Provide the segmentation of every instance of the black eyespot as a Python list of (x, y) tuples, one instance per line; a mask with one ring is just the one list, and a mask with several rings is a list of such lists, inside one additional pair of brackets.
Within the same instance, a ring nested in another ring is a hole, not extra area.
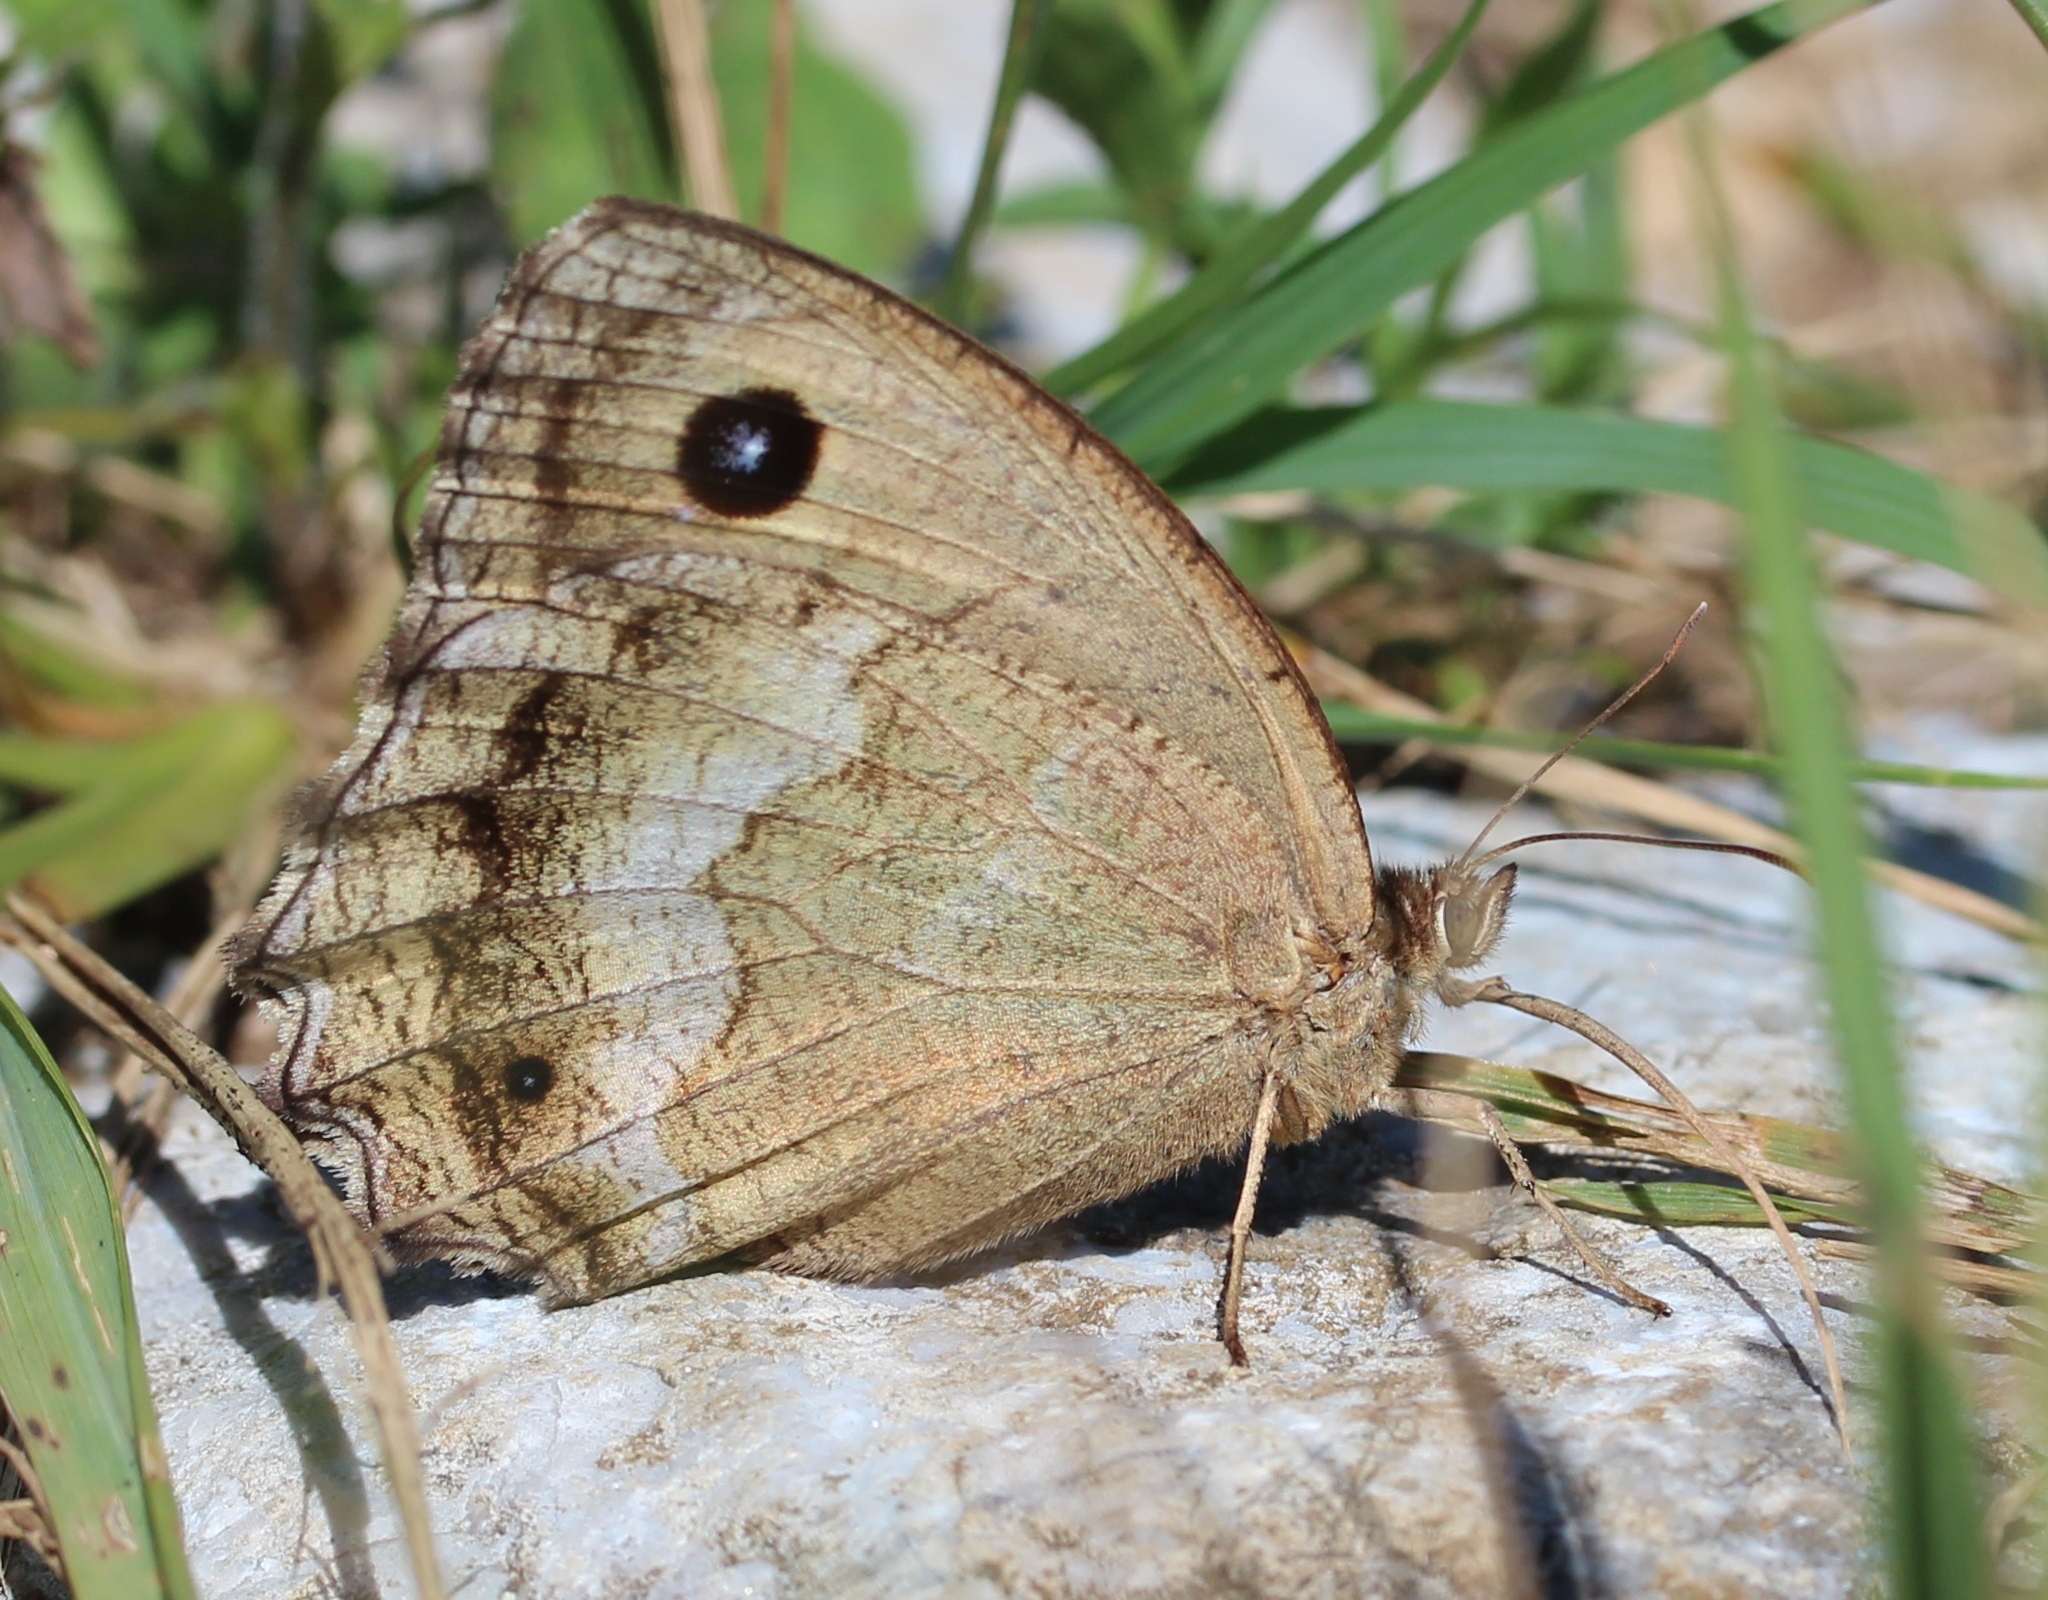
[(537, 1056), (524, 1056), (513, 1061), (505, 1067), (503, 1075), (505, 1092), (512, 1101), (526, 1103), (538, 1102), (547, 1094), (554, 1080), (554, 1069), (551, 1063)]
[(758, 388), (705, 400), (691, 416), (678, 445), (678, 471), (689, 494), (707, 510), (724, 517), (749, 518), (769, 515), (796, 500), (809, 485), (817, 464), (823, 429), (794, 394), (782, 389)]

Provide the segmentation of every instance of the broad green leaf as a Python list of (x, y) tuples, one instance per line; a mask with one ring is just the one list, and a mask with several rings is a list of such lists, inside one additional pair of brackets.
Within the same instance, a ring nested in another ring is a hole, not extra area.
[(1059, 0), (1042, 30), (1031, 87), (1051, 101), (1096, 142), (1122, 193), (1125, 212), (1157, 250), (1203, 256), (1215, 242), (1204, 227), (1211, 211), (1199, 202), (1196, 161), (1247, 40), (1270, 0)]
[(1399, 198), (1309, 255), (1260, 292), (1163, 353), (1094, 410), (1095, 422), (1156, 476), (1175, 467), (1200, 441), (1230, 427), (1271, 401), (1300, 369), (1354, 337), (1408, 290), (1432, 281), (1486, 231), (1579, 174), (1626, 139), (1790, 42), (1861, 7), (1865, 0), (1784, 0), (1679, 43), (1522, 121), (1436, 178)]
[(317, 0), (318, 9), (331, 37), (338, 80), (345, 85), (385, 64), (405, 41), (412, 27), (409, 11), (403, 0)]
[(615, 194), (674, 201), (678, 195), (667, 110), (654, 36), (639, 0), (522, 0), (496, 78), (493, 101), (493, 178), (518, 244), (528, 244), (599, 196)]
[[(1660, 492), (1739, 504), (1722, 431), (1571, 408), (1412, 400), (1375, 407), (1266, 412), (1207, 445), (1164, 481), (1184, 497), (1273, 490), (1395, 490), (1427, 485), (1473, 490), (1549, 489)], [(1809, 520), (1828, 532), (1972, 575), (2009, 597), (2048, 607), (2048, 547), (2040, 533), (2019, 511), (1867, 452), (1829, 441), (1787, 434), (1786, 447)]]
[(290, 725), (268, 701), (247, 700), (213, 705), (160, 732), (124, 741), (81, 745), (70, 776), (95, 763), (101, 768), (96, 781), (74, 788), (67, 798), (0, 831), (0, 887), (27, 879), (68, 921), (99, 914), (208, 861), (245, 830), (253, 808), (284, 778), (297, 744)]
[(72, 1592), (81, 1600), (181, 1600), (194, 1592), (185, 1563), (178, 1517), (143, 1365), (123, 1233), (98, 1143), (56, 1065), (10, 997), (0, 991), (0, 1388), (43, 1488)]
[[(926, 236), (909, 133), (895, 109), (853, 69), (820, 50), (800, 22), (790, 112), (784, 235), (794, 243), (871, 276), (900, 280)], [(772, 6), (769, 0), (728, 0), (714, 12), (713, 61), (736, 191), (747, 219), (758, 220), (763, 183)]]
[(12, 0), (7, 13), (20, 25), (22, 45), (56, 59), (83, 57), (103, 63), (108, 56), (126, 56), (155, 79), (158, 89), (169, 89), (188, 109), (200, 107), (206, 99), (207, 46), (205, 10), (176, 0)]

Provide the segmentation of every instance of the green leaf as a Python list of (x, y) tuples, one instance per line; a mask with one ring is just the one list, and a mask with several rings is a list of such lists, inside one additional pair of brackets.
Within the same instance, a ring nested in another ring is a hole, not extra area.
[[(1764, 1227), (1764, 1213), (1741, 1186), (1689, 1181), (1611, 1182), (1563, 1179), (1546, 1181), (1545, 1187), (1560, 1201), (1578, 1208), (1657, 1226), (1684, 1227), (1710, 1225)], [(1782, 1216), (1792, 1225), (1808, 1220), (1847, 1223), (1857, 1220), (1847, 1208), (1774, 1193), (1773, 1198)]]
[(1863, 859), (1867, 851), (1862, 813), (1852, 784), (1853, 742), (1843, 685), (1822, 614), (1822, 594), (1806, 536), (1805, 478), (1779, 408), (1770, 367), (1751, 323), (1726, 206), (1703, 137), (1694, 151), (1707, 210), (1723, 343), (1729, 359), (1728, 471), (1745, 511), (1749, 589), (1771, 741), (1783, 760), (1784, 790), (1813, 884), (1816, 953), (1857, 1154), (1856, 1166), (1875, 1248), (1875, 1371), (1886, 1493), (1881, 1519), (1896, 1600), (1976, 1600), (1987, 1588), (1976, 1427), (1958, 1380), (1924, 1244), (1921, 1158), (1907, 1109), (1897, 1019)]
[[(1443, 745), (1478, 745), (1552, 753), (1566, 748), (1566, 738), (1493, 728), (1431, 722), (1391, 716), (1338, 702), (1321, 703), (1334, 735), (1345, 742), (1382, 742), (1416, 738)], [(1577, 743), (1576, 754), (1612, 765), (1734, 771), (1774, 777), (1782, 768), (1777, 756), (1727, 747), (1674, 744), (1597, 735)], [(1857, 761), (1851, 770), (1857, 782), (1884, 782), (1928, 787), (2027, 790), (2048, 789), (2048, 778), (1934, 768), (1900, 763)], [(0, 763), (5, 761), (5, 746), (0, 744)]]
[[(10, 754), (36, 756), (58, 776), (91, 780), (72, 786), (68, 798), (0, 831), (0, 887), (32, 878), (37, 891), (69, 921), (97, 915), (210, 860), (245, 830), (253, 808), (282, 781), (297, 747), (293, 729), (278, 710), (266, 701), (244, 700), (211, 706), (162, 731), (126, 741), (82, 742), (65, 759), (48, 749), (0, 748), (0, 762)], [(31, 777), (24, 787), (42, 787)]]
[(143, 1364), (123, 1232), (95, 1135), (49, 1054), (10, 997), (0, 991), (0, 1388), (44, 1493), (72, 1592), (81, 1600), (183, 1600), (194, 1592)]
[(94, 709), (116, 713), (140, 711), (151, 704), (154, 697), (131, 677), (107, 670), (60, 642), (52, 632), (7, 612), (0, 612), (0, 671), (61, 699)]
[(1236, 300), (1242, 288), (1305, 236), (1325, 207), (1349, 181), (1381, 159), (1402, 129), (1460, 55), (1490, 0), (1473, 0), (1456, 29), (1389, 102), (1373, 126), (1325, 168), (1284, 208), (1234, 234), (1194, 278), (1173, 294), (1151, 306), (1109, 338), (1046, 375), (1046, 384), (1058, 393), (1074, 395), (1171, 342)]
[(1179, 9), (1165, 0), (1061, 0), (1044, 23), (1031, 87), (1057, 106), (1095, 141), (1124, 195), (1128, 213), (1156, 246), (1180, 248), (1201, 243), (1181, 237), (1185, 210), (1194, 190), (1194, 167), (1213, 107), (1199, 97)]
[(996, 207), (989, 223), (995, 227), (1023, 227), (1086, 224), (1120, 224), (1129, 221), (1120, 193), (1106, 184), (1079, 181), (1051, 184), (1004, 197)]
[[(1444, 401), (1408, 401), (1374, 407), (1267, 411), (1203, 447), (1164, 482), (1182, 497), (1277, 490), (1396, 490), (1428, 484), (1470, 490), (1601, 490), (1682, 494), (1733, 505), (1741, 503), (1726, 457), (1727, 436), (1717, 430), (1593, 411)], [(1820, 439), (1787, 434), (1786, 447), (1808, 518), (1828, 532), (1969, 574), (2011, 598), (2048, 607), (2048, 543), (2020, 511), (1859, 449)]]
[[(895, 108), (854, 70), (815, 47), (800, 15), (790, 112), (787, 188), (783, 232), (791, 241), (870, 276), (900, 279), (926, 236), (910, 136)], [(719, 90), (734, 181), (744, 215), (758, 220), (763, 183), (772, 9), (770, 0), (728, 0), (716, 10), (712, 37), (714, 74)]]
[(384, 65), (408, 38), (412, 20), (404, 0), (317, 0), (318, 10), (330, 33), (339, 81), (345, 85)]
[(523, 0), (499, 66), (493, 98), (493, 181), (506, 207), (516, 243), (531, 242), (599, 196), (615, 194), (674, 201), (679, 195), (658, 55), (651, 27), (637, 0)]
[(1580, 173), (1623, 141), (1785, 44), (1861, 7), (1863, 0), (1784, 0), (1675, 45), (1522, 121), (1436, 178), (1399, 198), (1311, 254), (1263, 290), (1163, 353), (1094, 411), (1095, 422), (1156, 476), (1174, 468), (1198, 443), (1247, 417), (1277, 395), (1297, 371), (1354, 337), (1408, 290), (1431, 281), (1486, 231)]
[(1190, 66), (1191, 92), (1196, 103), (1211, 114), (1220, 105), (1255, 32), (1271, 8), (1272, 0), (1213, 0), (1201, 22), (1192, 44)]

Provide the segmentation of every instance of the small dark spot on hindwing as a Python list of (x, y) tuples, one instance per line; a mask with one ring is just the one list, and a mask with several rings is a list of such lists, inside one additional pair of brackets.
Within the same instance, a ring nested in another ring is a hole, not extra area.
[(529, 1104), (538, 1102), (546, 1096), (555, 1081), (553, 1064), (541, 1057), (529, 1055), (517, 1058), (506, 1065), (503, 1072), (504, 1089), (508, 1098), (516, 1102)]

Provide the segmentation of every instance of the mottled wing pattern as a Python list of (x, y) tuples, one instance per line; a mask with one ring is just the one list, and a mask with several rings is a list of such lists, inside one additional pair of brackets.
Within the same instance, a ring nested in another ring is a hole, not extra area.
[(1244, 1141), (1265, 1063), (1293, 1038), (1329, 932), (1370, 926), (1372, 877), (1353, 800), (1309, 695), (1251, 604), (1170, 505), (1086, 425), (996, 358), (871, 284), (744, 229), (655, 205), (602, 201), (524, 257), (455, 385), (411, 586), (354, 744), (307, 805), (303, 841), (236, 952), (241, 984), (276, 999), (286, 1026), (268, 1094), (345, 1172), (353, 1205), (404, 1249), (535, 1274), (554, 1299), (586, 1298), (734, 1251), (805, 1270), (865, 1276), (946, 1259)]

